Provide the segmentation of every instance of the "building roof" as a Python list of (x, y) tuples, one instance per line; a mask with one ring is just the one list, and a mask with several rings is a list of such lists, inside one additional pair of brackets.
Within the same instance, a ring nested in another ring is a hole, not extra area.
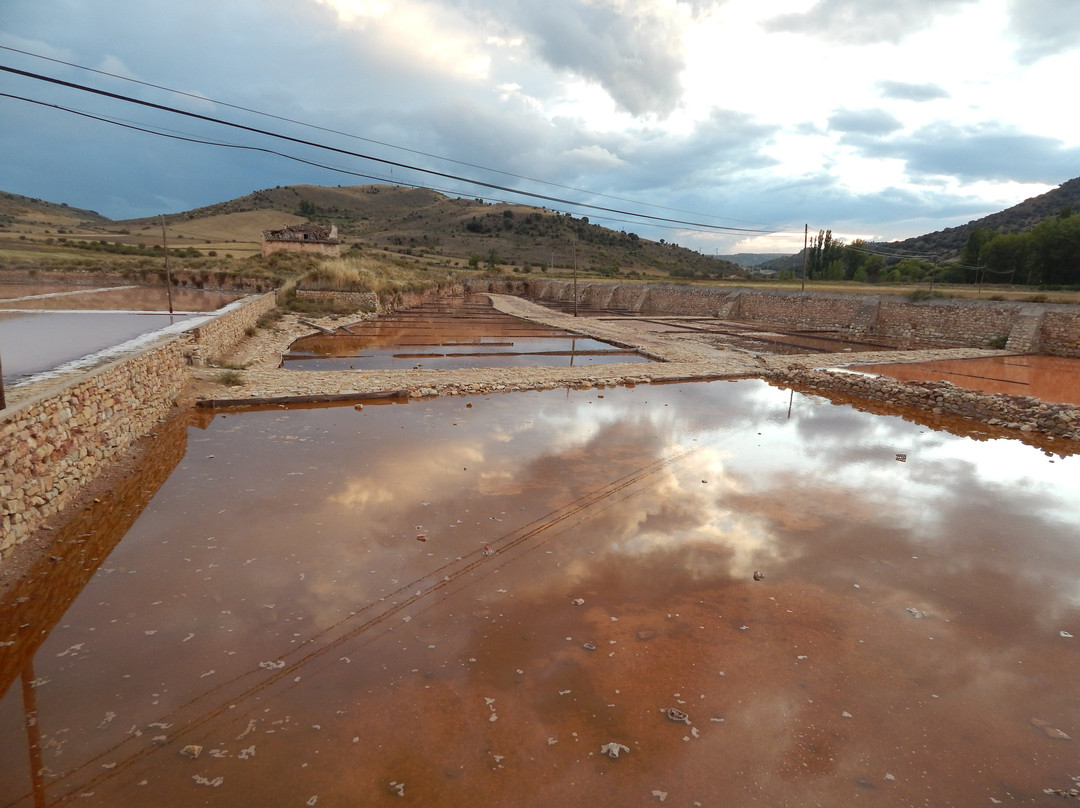
[(300, 224), (287, 225), (281, 228), (262, 231), (264, 241), (293, 241), (335, 244), (339, 243), (337, 229), (335, 225), (328, 227), (310, 222), (298, 223)]

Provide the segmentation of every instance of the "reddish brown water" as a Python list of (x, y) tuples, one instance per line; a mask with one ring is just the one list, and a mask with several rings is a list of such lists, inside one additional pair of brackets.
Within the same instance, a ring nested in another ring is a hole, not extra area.
[(407, 369), (419, 366), (430, 369), (531, 366), (568, 366), (651, 361), (637, 351), (503, 314), (494, 309), (486, 297), (444, 300), (372, 320), (353, 324), (333, 335), (315, 335), (297, 340), (283, 358), (284, 366), (294, 370)]
[(850, 369), (888, 376), (905, 381), (948, 381), (960, 387), (991, 393), (1003, 393), (1020, 396), (1031, 396), (1050, 402), (1080, 404), (1080, 360), (1071, 358), (1033, 355), (1021, 355), (976, 359), (945, 360), (919, 363), (855, 366)]
[[(1080, 769), (1074, 741), (1052, 737), (1059, 731), (1080, 739), (1080, 529), (1080, 456), (1051, 456), (1015, 441), (970, 439), (748, 381), (426, 400), (374, 406), (239, 412), (163, 429), (149, 465), (93, 508), (0, 612), (0, 806), (328, 805), (551, 806), (640, 805), (769, 806), (1061, 804), (1041, 789), (1067, 787)], [(689, 725), (666, 716), (671, 707), (688, 715)]]

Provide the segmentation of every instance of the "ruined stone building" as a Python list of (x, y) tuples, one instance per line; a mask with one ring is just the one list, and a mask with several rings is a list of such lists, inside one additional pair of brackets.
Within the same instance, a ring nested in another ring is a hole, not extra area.
[(311, 252), (334, 257), (340, 256), (340, 242), (335, 224), (328, 227), (309, 222), (287, 225), (279, 229), (266, 230), (262, 232), (261, 255), (265, 257), (277, 251)]

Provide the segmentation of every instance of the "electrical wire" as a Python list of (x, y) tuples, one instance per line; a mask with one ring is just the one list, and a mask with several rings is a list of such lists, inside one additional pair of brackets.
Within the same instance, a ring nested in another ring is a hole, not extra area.
[[(187, 117), (281, 140), (434, 176), (535, 199), (626, 216), (639, 220), (685, 225), (707, 231), (762, 234), (776, 232), (772, 230), (726, 226), (657, 216), (571, 200), (560, 197), (523, 190), (365, 154), (230, 121), (136, 98), (0, 64), (0, 71), (116, 100)], [(322, 164), (259, 147), (250, 147), (325, 168)], [(347, 172), (359, 176), (368, 176), (354, 172)]]
[(514, 178), (562, 189), (644, 206), (661, 210), (667, 210), (725, 221), (740, 222), (746, 224), (762, 224), (756, 222), (695, 212), (587, 190), (450, 158), (306, 122), (207, 97), (202, 95), (183, 91), (51, 57), (8, 46), (0, 45), (0, 49), (77, 69), (190, 98), (284, 122), (381, 146), (458, 165), (482, 170)]
[[(458, 192), (427, 185), (397, 180), (378, 175), (363, 173), (306, 159), (268, 148), (207, 139), (190, 134), (137, 123), (124, 119), (100, 115), (57, 104), (8, 93), (0, 92), (0, 97), (13, 99), (65, 112), (89, 119), (156, 136), (197, 144), (265, 153), (333, 172), (407, 187), (427, 189), (450, 195)], [(649, 223), (651, 228), (708, 233), (714, 230), (703, 230), (690, 226), (665, 225)], [(642, 224), (636, 220), (602, 216), (593, 216), (593, 220), (630, 224)], [(500, 198), (486, 197), (488, 201), (516, 204)], [(185, 232), (193, 236), (214, 240), (209, 235)], [(573, 207), (580, 203), (570, 202)]]

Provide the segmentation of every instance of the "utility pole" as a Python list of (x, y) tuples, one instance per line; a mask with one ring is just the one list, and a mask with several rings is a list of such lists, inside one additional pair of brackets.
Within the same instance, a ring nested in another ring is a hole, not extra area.
[(577, 275), (576, 246), (576, 237), (572, 237), (573, 257), (573, 282), (574, 304), (574, 316), (578, 317), (578, 298)]
[(0, 367), (0, 410), (5, 409), (6, 407), (3, 378), (2, 377), (2, 367)]
[(807, 267), (808, 245), (808, 224), (804, 224), (804, 245), (803, 258), (801, 291), (805, 291), (805, 286)]
[(171, 289), (172, 289), (171, 274), (169, 266), (169, 259), (165, 221), (162, 214), (161, 221), (163, 240), (163, 247), (165, 267), (169, 312), (171, 316), (173, 313), (173, 305)]

